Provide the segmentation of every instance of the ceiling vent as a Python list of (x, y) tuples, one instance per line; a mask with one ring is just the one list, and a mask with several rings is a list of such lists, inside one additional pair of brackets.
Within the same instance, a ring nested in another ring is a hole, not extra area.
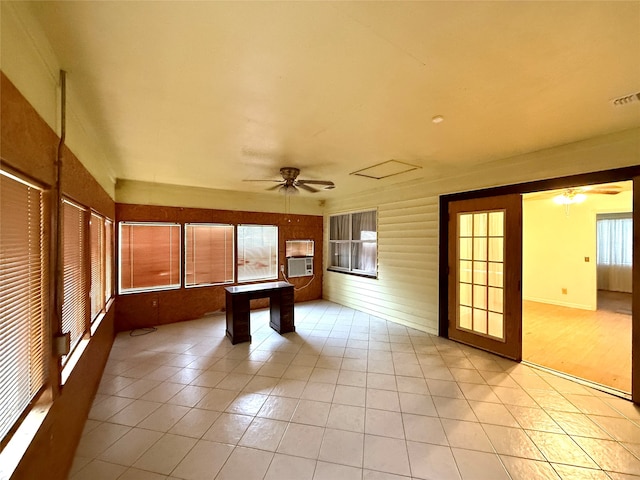
[(620, 106), (640, 102), (640, 92), (636, 92), (628, 95), (616, 98), (611, 101), (614, 106)]

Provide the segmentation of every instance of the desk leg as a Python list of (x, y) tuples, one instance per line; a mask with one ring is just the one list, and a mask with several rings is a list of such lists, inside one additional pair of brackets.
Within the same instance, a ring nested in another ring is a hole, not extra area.
[(247, 341), (251, 342), (250, 327), (250, 300), (248, 295), (237, 294), (233, 295), (226, 291), (226, 334), (229, 338), (232, 344), (242, 343)]
[(281, 334), (295, 331), (294, 320), (294, 297), (293, 288), (282, 290), (275, 293), (270, 296), (270, 326), (276, 331)]

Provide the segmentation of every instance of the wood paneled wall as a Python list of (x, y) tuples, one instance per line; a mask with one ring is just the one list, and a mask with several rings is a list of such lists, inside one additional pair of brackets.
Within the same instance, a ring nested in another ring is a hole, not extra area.
[[(62, 480), (66, 479), (89, 411), (113, 342), (114, 309), (110, 308), (62, 390), (57, 383), (57, 358), (51, 357), (52, 379), (49, 389), (52, 399), (47, 415), (11, 479), (39, 479)], [(49, 192), (55, 181), (54, 161), (56, 157), (59, 138), (5, 75), (0, 73), (0, 155), (3, 165), (24, 175), (44, 187), (47, 201), (52, 202)], [(115, 218), (115, 203), (68, 148), (63, 149), (61, 188), (63, 194), (107, 217)], [(57, 330), (53, 320), (50, 327), (52, 336)], [(50, 222), (46, 222), (46, 227), (50, 228)]]
[[(314, 277), (305, 277), (291, 278), (290, 282), (297, 288), (309, 285), (295, 292), (295, 302), (314, 300), (322, 298), (323, 262), (322, 256), (323, 220), (322, 216), (238, 211), (146, 205), (116, 204), (116, 222), (124, 221), (190, 223), (249, 224), (278, 225), (279, 235), (278, 257), (280, 266), (286, 264), (285, 249), (285, 241), (292, 239), (310, 239), (315, 241)], [(206, 314), (223, 310), (225, 305), (224, 285), (216, 285), (150, 292), (118, 295), (116, 301), (116, 331), (123, 331), (159, 325), (198, 318)], [(251, 303), (253, 308), (262, 308), (268, 306), (268, 300), (257, 300)]]

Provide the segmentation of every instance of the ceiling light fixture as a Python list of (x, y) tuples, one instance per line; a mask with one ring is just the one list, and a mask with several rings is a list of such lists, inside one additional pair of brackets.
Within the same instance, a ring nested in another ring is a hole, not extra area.
[(432, 118), (432, 122), (436, 124), (442, 123), (444, 121), (444, 117), (441, 115), (437, 115)]
[(585, 201), (587, 197), (584, 193), (578, 193), (574, 190), (570, 189), (552, 198), (554, 202), (559, 205), (567, 205), (572, 204), (581, 203)]
[(285, 195), (295, 195), (299, 194), (298, 190), (295, 186), (288, 184), (286, 184), (279, 187), (279, 192), (284, 194)]

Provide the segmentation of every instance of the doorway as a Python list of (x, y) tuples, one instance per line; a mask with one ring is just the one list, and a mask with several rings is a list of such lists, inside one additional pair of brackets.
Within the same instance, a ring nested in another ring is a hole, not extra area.
[(523, 360), (586, 381), (624, 396), (631, 393), (631, 352), (632, 229), (633, 183), (629, 181), (523, 194)]
[[(612, 170), (552, 179), (446, 195), (440, 196), (440, 225), (449, 225), (449, 228), (441, 228), (439, 235), (440, 258), (439, 275), (439, 335), (449, 338), (450, 326), (458, 321), (456, 306), (458, 292), (455, 283), (451, 282), (450, 269), (457, 268), (454, 261), (457, 257), (451, 254), (452, 249), (457, 250), (459, 247), (451, 233), (450, 205), (454, 202), (514, 194), (520, 195), (548, 190), (574, 188), (582, 186), (633, 180), (633, 229), (634, 233), (633, 252), (634, 258), (640, 258), (640, 244), (637, 240), (640, 236), (640, 167), (635, 166)], [(631, 331), (632, 329), (631, 351), (636, 354), (631, 356), (631, 397), (635, 403), (640, 403), (640, 296), (636, 295), (632, 300)], [(640, 291), (640, 262), (635, 262), (632, 269), (634, 291)], [(476, 347), (496, 353), (500, 353), (477, 342), (472, 338), (463, 342)], [(594, 254), (581, 256), (584, 263), (592, 263)], [(610, 335), (610, 331), (606, 330), (599, 335), (603, 337)], [(571, 342), (571, 337), (565, 337), (562, 342), (567, 343)], [(555, 348), (554, 343), (546, 345)], [(597, 298), (594, 302), (597, 308)]]

